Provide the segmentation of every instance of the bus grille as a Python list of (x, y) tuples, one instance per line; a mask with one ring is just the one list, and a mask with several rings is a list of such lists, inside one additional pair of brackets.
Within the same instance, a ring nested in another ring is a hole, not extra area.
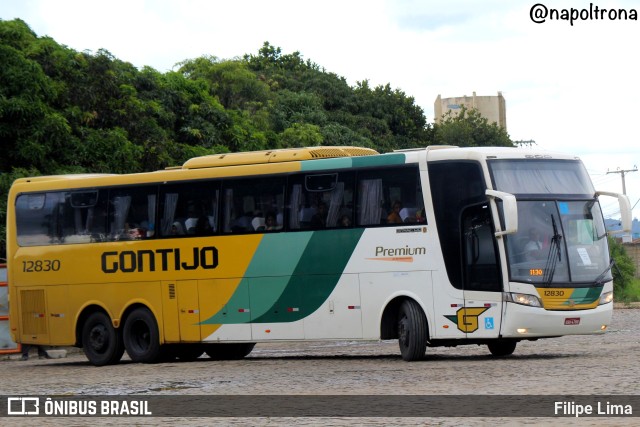
[(24, 290), (20, 292), (20, 297), (22, 309), (22, 331), (23, 335), (38, 335), (47, 334), (47, 320), (45, 314), (45, 299), (44, 290)]

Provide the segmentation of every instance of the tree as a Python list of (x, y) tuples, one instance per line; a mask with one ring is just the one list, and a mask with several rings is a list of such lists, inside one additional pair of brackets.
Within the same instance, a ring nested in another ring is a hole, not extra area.
[(614, 295), (617, 300), (626, 300), (630, 297), (626, 291), (633, 281), (635, 274), (635, 266), (633, 261), (626, 252), (625, 247), (614, 238), (608, 236), (610, 254), (615, 263), (612, 271), (614, 287)]
[(440, 123), (434, 124), (434, 131), (435, 143), (439, 145), (453, 145), (466, 147), (489, 146), (501, 146), (512, 147), (514, 146), (508, 134), (505, 129), (495, 123), (489, 123), (487, 119), (481, 115), (477, 109), (467, 109), (463, 106), (458, 114), (452, 114), (451, 111), (444, 115), (443, 119)]
[(283, 131), (280, 137), (280, 147), (285, 148), (318, 146), (323, 142), (323, 137), (320, 131), (320, 127), (312, 124), (302, 123), (295, 123), (291, 126)]

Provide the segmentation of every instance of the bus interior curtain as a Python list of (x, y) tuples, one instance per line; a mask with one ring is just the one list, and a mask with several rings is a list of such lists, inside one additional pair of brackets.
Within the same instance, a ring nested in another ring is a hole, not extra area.
[(360, 208), (359, 221), (360, 225), (366, 225), (379, 224), (381, 217), (381, 205), (383, 192), (382, 189), (382, 179), (373, 179), (371, 180), (362, 180), (360, 187)]
[(211, 214), (210, 222), (214, 232), (217, 231), (218, 219), (218, 190), (214, 190), (214, 196), (211, 201), (211, 206), (212, 212), (211, 210), (212, 216)]
[(165, 199), (163, 216), (161, 222), (162, 235), (166, 236), (171, 234), (172, 226), (174, 222), (175, 214), (176, 209), (179, 195), (176, 193), (165, 193)]
[(302, 187), (299, 183), (293, 186), (292, 193), (291, 192), (290, 208), (289, 223), (290, 229), (300, 229), (300, 221), (298, 213), (301, 207)]
[(498, 190), (519, 194), (564, 193), (574, 193), (583, 188), (580, 178), (573, 171), (555, 170), (546, 169), (541, 171), (529, 169), (509, 170), (496, 169), (494, 174)]
[(344, 182), (338, 182), (331, 194), (330, 204), (327, 217), (326, 224), (327, 227), (335, 227), (337, 224), (339, 213), (342, 203), (344, 195)]
[(151, 194), (147, 196), (148, 200), (147, 215), (148, 213), (148, 227), (149, 231), (153, 231), (155, 226), (155, 214), (156, 196), (155, 194)]
[(115, 218), (114, 217), (115, 224), (114, 228), (116, 232), (120, 233), (124, 232), (125, 226), (126, 221), (131, 203), (131, 196), (118, 196), (114, 198)]
[(224, 220), (223, 231), (227, 233), (231, 231), (231, 219), (233, 203), (233, 189), (225, 189), (225, 193), (224, 195), (225, 199), (224, 210)]

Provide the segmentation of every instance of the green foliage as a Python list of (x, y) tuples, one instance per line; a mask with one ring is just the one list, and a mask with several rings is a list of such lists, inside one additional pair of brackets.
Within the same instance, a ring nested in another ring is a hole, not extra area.
[(452, 114), (451, 111), (444, 115), (443, 120), (438, 124), (434, 124), (435, 143), (441, 145), (453, 145), (469, 147), (484, 146), (505, 146), (509, 147), (514, 146), (506, 130), (495, 123), (491, 123), (475, 109), (467, 109), (463, 106), (458, 114)]
[(625, 298), (621, 300), (625, 302), (640, 302), (640, 279), (634, 278), (630, 285), (625, 289)]
[[(106, 50), (78, 52), (57, 43), (49, 37), (38, 37), (24, 21), (0, 21), (0, 173), (4, 184), (0, 189), (0, 198), (5, 204), (10, 181), (23, 173), (46, 174), (89, 172), (123, 173), (155, 170), (180, 164), (192, 157), (216, 153), (318, 145), (352, 145), (369, 147), (381, 152), (429, 145), (454, 140), (458, 146), (470, 141), (475, 145), (512, 145), (506, 133), (489, 125), (471, 112), (464, 120), (456, 119), (437, 127), (427, 123), (424, 113), (411, 97), (387, 84), (371, 88), (367, 80), (350, 87), (344, 78), (331, 73), (309, 60), (304, 60), (299, 52), (286, 54), (266, 41), (256, 54), (228, 60), (207, 56), (183, 61), (179, 70), (161, 73), (149, 67), (138, 69), (129, 63), (119, 60)], [(0, 213), (0, 220), (4, 221), (4, 208)], [(454, 128), (464, 126), (464, 132)]]
[(637, 292), (633, 290), (635, 270), (635, 266), (633, 261), (626, 252), (625, 247), (614, 238), (608, 237), (610, 254), (615, 262), (612, 272), (614, 285), (614, 295), (617, 301), (626, 301), (633, 297), (633, 293)]
[(292, 148), (300, 146), (318, 146), (322, 143), (323, 139), (319, 126), (305, 123), (294, 123), (292, 126), (284, 130), (280, 139), (282, 148)]

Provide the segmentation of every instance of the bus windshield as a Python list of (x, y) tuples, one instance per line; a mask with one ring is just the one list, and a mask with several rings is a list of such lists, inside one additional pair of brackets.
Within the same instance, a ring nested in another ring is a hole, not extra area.
[(605, 228), (598, 202), (594, 200), (584, 201), (536, 201), (518, 201), (520, 229), (517, 234), (507, 236), (506, 242), (509, 259), (511, 280), (541, 284), (580, 283), (611, 280)]
[(599, 204), (595, 198), (595, 191), (582, 163), (577, 160), (529, 159), (490, 160), (491, 173), (496, 189), (514, 194), (518, 201), (519, 231), (515, 234), (507, 236), (506, 241), (511, 280), (542, 285), (601, 282), (611, 280), (610, 265), (604, 222)]

